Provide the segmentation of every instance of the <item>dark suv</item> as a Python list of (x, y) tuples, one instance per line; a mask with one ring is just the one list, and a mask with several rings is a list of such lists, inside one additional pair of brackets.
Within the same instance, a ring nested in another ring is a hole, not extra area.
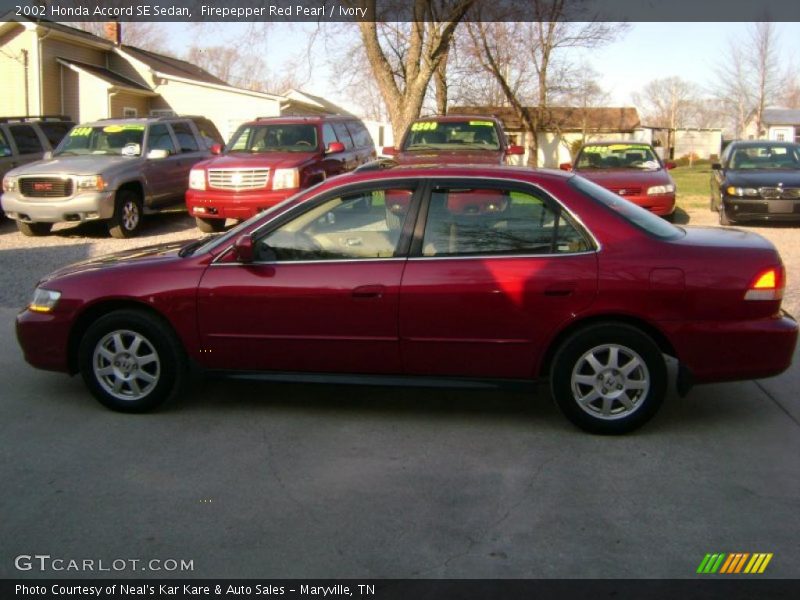
[(377, 157), (371, 136), (362, 122), (354, 117), (338, 116), (316, 116), (311, 117), (268, 117), (244, 124), (236, 131), (225, 149), (215, 148), (215, 153), (222, 155), (200, 163), (192, 169), (185, 199), (189, 213), (195, 216), (198, 228), (203, 232), (222, 231), (227, 218), (246, 219), (304, 189), (322, 181), (328, 177), (352, 170)]
[(384, 147), (383, 154), (394, 158), (398, 163), (414, 165), (429, 164), (506, 164), (508, 156), (525, 154), (521, 146), (509, 145), (501, 123), (497, 118), (472, 115), (447, 115), (426, 117), (416, 120), (410, 124), (401, 141), (399, 147)]

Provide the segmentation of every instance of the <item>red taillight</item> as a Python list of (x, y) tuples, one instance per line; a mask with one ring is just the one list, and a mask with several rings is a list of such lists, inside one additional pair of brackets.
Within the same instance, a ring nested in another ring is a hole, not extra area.
[(785, 284), (783, 266), (771, 267), (757, 274), (748, 289), (745, 295), (745, 300), (780, 300), (783, 296), (783, 291)]

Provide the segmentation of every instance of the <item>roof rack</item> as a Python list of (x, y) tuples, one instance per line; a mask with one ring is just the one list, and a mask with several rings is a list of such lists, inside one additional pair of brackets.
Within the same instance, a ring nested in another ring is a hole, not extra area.
[(400, 165), (397, 160), (389, 158), (380, 158), (375, 160), (365, 163), (356, 168), (354, 172), (366, 172), (394, 168)]
[(0, 117), (0, 123), (22, 122), (41, 121), (67, 121), (72, 122), (72, 118), (65, 115), (29, 115), (25, 116), (16, 116)]

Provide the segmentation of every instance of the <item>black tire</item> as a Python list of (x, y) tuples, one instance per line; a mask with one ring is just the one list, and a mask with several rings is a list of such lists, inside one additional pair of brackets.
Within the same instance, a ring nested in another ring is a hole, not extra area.
[(132, 190), (121, 190), (116, 194), (114, 214), (108, 222), (108, 229), (111, 236), (118, 239), (132, 238), (138, 235), (142, 221), (142, 200), (139, 194)]
[[(159, 318), (138, 310), (117, 310), (101, 317), (90, 326), (82, 338), (79, 348), (79, 366), (84, 382), (95, 397), (105, 406), (116, 411), (131, 413), (150, 411), (180, 393), (186, 379), (187, 361), (183, 348), (171, 328)], [(135, 349), (133, 344), (138, 337), (139, 342)]]
[(670, 223), (675, 223), (676, 213), (674, 210), (672, 213), (663, 216), (664, 220), (665, 220)]
[[(599, 434), (623, 434), (639, 428), (657, 412), (663, 401), (667, 386), (667, 371), (662, 352), (651, 338), (633, 326), (607, 323), (590, 326), (570, 336), (560, 347), (553, 360), (551, 371), (551, 392), (559, 408), (572, 423), (586, 431)], [(596, 367), (586, 358), (590, 356), (598, 363)], [(612, 359), (615, 351), (617, 359)]]
[(26, 236), (33, 237), (48, 235), (52, 231), (53, 223), (43, 223), (45, 222), (32, 223), (24, 222), (17, 220), (16, 223), (19, 232)]
[(719, 207), (719, 221), (720, 225), (727, 226), (733, 225), (734, 221), (729, 218), (726, 211), (723, 203), (721, 203)]
[(220, 232), (225, 229), (226, 219), (212, 219), (196, 217), (196, 225), (201, 232), (208, 233)]

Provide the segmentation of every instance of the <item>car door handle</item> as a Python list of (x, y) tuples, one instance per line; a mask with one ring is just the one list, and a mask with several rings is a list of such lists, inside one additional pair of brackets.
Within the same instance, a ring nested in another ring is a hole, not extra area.
[(575, 282), (561, 282), (563, 283), (553, 284), (545, 288), (544, 293), (545, 296), (554, 297), (562, 297), (571, 295), (575, 292), (577, 285)]
[(381, 285), (366, 285), (357, 287), (352, 290), (352, 296), (355, 298), (381, 298), (385, 291), (385, 286)]

